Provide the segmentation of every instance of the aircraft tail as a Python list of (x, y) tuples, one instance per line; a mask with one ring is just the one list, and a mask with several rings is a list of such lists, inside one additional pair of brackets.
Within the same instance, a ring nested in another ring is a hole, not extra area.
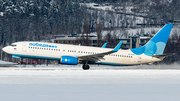
[(162, 55), (163, 53), (168, 39), (172, 28), (173, 26), (173, 24), (167, 24), (157, 33), (156, 34), (156, 35), (149, 40), (144, 46), (137, 48), (131, 49), (131, 50), (134, 54), (139, 55), (143, 54), (143, 53), (148, 56), (157, 55)]

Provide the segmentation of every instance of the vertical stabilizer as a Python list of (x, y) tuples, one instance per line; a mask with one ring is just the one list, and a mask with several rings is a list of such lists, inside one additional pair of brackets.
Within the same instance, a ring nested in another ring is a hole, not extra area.
[(143, 54), (143, 53), (148, 56), (157, 55), (162, 55), (163, 53), (168, 39), (172, 28), (173, 26), (173, 24), (167, 24), (157, 33), (156, 34), (156, 35), (149, 40), (144, 46), (137, 48), (131, 49), (131, 50), (134, 54), (139, 55)]

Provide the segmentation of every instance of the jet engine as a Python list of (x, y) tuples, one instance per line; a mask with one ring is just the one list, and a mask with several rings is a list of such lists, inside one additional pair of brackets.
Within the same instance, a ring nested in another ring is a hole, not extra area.
[(60, 60), (60, 63), (63, 64), (73, 65), (77, 65), (78, 63), (78, 58), (77, 57), (67, 56), (62, 56)]

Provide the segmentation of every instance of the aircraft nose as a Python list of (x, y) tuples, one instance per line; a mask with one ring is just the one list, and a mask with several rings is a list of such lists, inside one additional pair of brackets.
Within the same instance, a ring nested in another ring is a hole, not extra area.
[(9, 46), (8, 48), (7, 46), (2, 49), (2, 50), (7, 53)]

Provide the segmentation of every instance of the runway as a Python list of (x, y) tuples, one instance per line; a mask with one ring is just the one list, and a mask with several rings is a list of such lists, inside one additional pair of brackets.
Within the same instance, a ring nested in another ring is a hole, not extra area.
[(99, 67), (94, 66), (91, 70), (85, 71), (80, 68), (75, 66), (76, 67), (25, 67), (17, 68), (12, 67), (8, 68), (0, 68), (0, 94), (2, 101), (53, 101), (93, 101), (133, 101), (155, 101), (153, 100), (162, 101), (167, 101), (171, 100), (174, 101), (180, 98), (179, 93), (180, 95), (180, 70), (176, 69), (150, 69), (134, 69), (126, 69), (128, 68), (120, 69), (116, 69), (105, 67), (107, 68)]
[(139, 83), (143, 83), (148, 84), (146, 83), (161, 84), (179, 84), (180, 82), (180, 70), (151, 70), (153, 69), (147, 70), (139, 70), (141, 69), (135, 70), (131, 70), (133, 69), (127, 70), (112, 70), (114, 69), (108, 70), (107, 69), (101, 70), (91, 70), (85, 71), (81, 69), (71, 68), (21, 68), (2, 68), (4, 69), (0, 69), (0, 84), (125, 84), (123, 83), (129, 84), (133, 83), (137, 84)]

